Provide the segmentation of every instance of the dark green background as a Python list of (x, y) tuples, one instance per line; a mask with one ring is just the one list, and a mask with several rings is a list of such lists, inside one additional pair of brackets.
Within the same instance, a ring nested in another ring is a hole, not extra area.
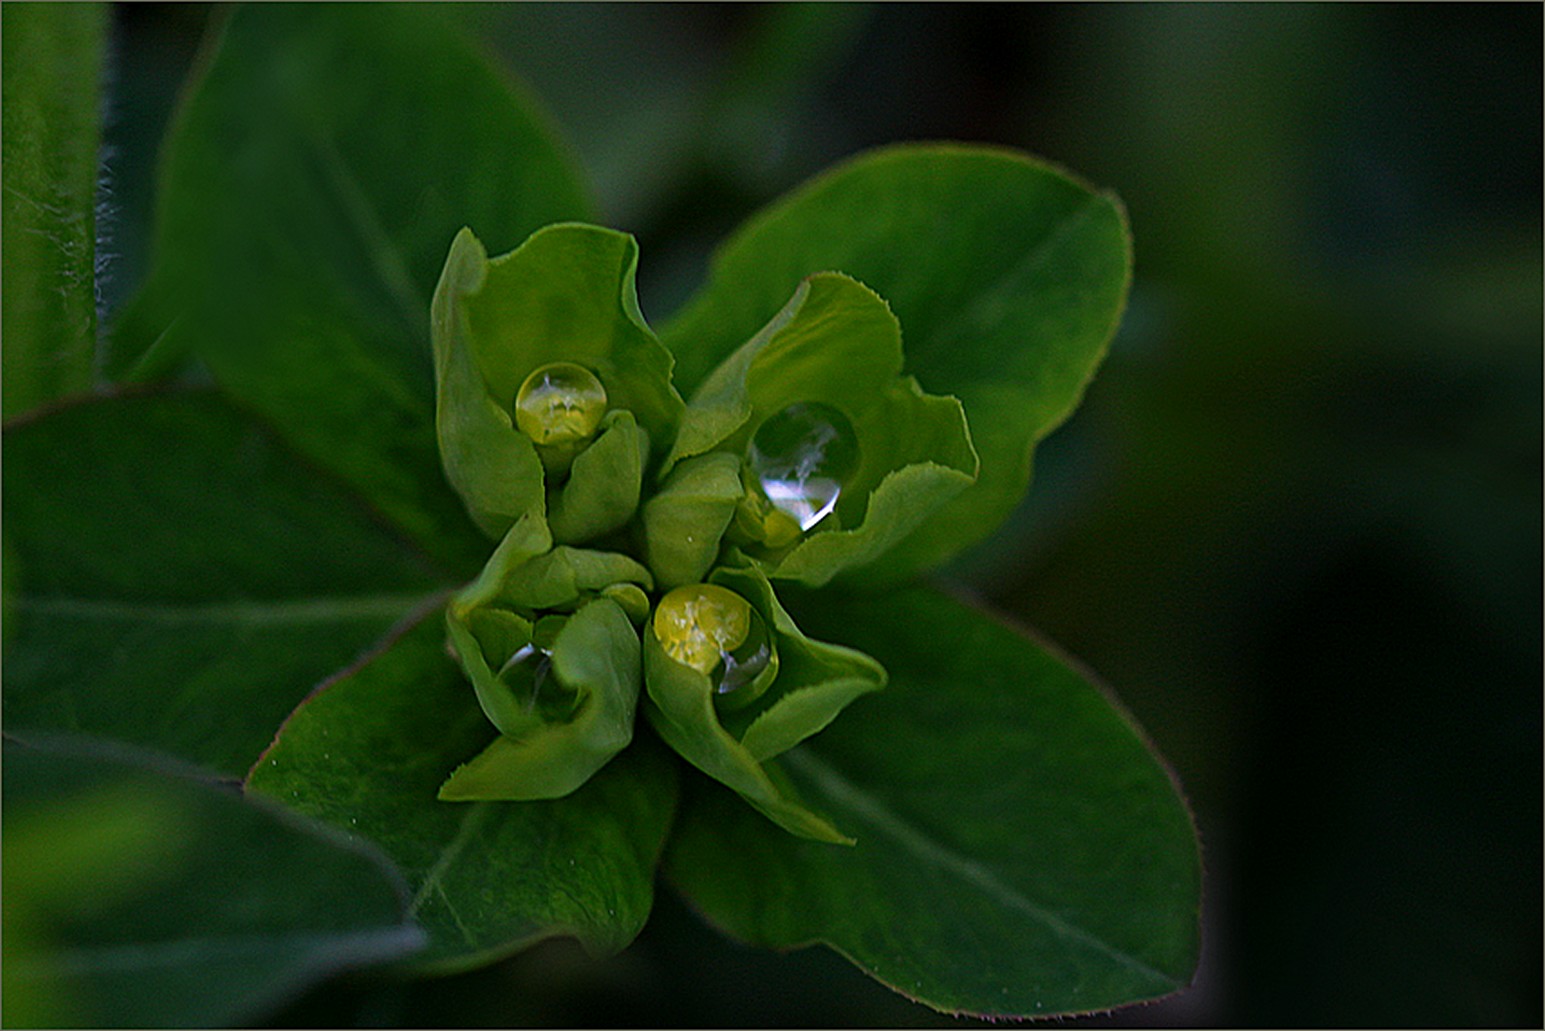
[[(1080, 412), (1041, 447), (1031, 497), (997, 538), (957, 564), (951, 578), (1065, 646), (1106, 678), (1176, 769), (1198, 815), (1207, 867), (1204, 956), (1196, 987), (1176, 999), (1086, 1022), (1126, 1024), (1539, 1025), (1541, 1021), (1541, 8), (1537, 5), (643, 5), (487, 5), (462, 12), (471, 30), (533, 88), (582, 155), (608, 224), (639, 236), (643, 311), (658, 325), (699, 281), (709, 248), (750, 212), (833, 161), (869, 145), (912, 139), (960, 139), (1012, 145), (1057, 161), (1125, 199), (1136, 239), (1137, 272), (1127, 319)], [(722, 942), (665, 892), (652, 923), (629, 953), (600, 965), (561, 942), (473, 974), (409, 985), (365, 980), (320, 988), (274, 1019), (299, 1026), (498, 1024), (946, 1024), (817, 949), (782, 957)], [(131, 292), (144, 268), (155, 147), (210, 12), (201, 5), (121, 5), (114, 16), (108, 135), (108, 310)]]

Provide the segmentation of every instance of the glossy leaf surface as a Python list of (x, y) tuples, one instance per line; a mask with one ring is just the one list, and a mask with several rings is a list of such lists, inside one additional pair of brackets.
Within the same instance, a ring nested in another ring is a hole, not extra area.
[(264, 430), (211, 394), (179, 392), (88, 401), (13, 426), (4, 433), (4, 524), (8, 548), (4, 682), (6, 727), (83, 732), (157, 748), (235, 776), (245, 772), (284, 717), (319, 681), (355, 658), (396, 622), (447, 586), (422, 554), (384, 527), (332, 478), (314, 472)]
[(900, 321), (908, 371), (931, 393), (953, 395), (963, 401), (981, 464), (980, 479), (865, 574), (871, 582), (895, 582), (930, 567), (991, 532), (1025, 493), (1033, 445), (1071, 412), (1101, 358), (1124, 304), (1132, 261), (1125, 217), (1114, 197), (1095, 192), (1054, 168), (1012, 151), (943, 144), (896, 146), (860, 156), (826, 172), (750, 220), (717, 251), (706, 288), (662, 329), (661, 336), (677, 356), (679, 385), (689, 392), (781, 309), (804, 277), (827, 269), (847, 273), (885, 298)]
[(849, 850), (795, 839), (748, 810), (733, 794), (699, 780), (689, 797), (667, 859), (667, 874), (710, 921), (745, 941), (784, 949), (823, 941), (896, 990), (944, 1011), (1016, 1016), (1097, 1010), (1170, 993), (1188, 984), (1198, 949), (1199, 860), (1191, 820), (1168, 775), (1135, 728), (1082, 673), (1034, 641), (941, 594), (916, 588), (873, 600), (810, 595), (795, 609), (808, 631), (863, 649), (882, 661), (891, 678), (885, 690), (859, 700), (827, 729), (780, 760), (801, 793), (858, 840)]
[(305, 986), (341, 970), (401, 958), (423, 945), (423, 933), (406, 920), (407, 886), (378, 852), (271, 805), (249, 802), (230, 790), (174, 769), (159, 758), (58, 737), (34, 747), (9, 739), (5, 745), (4, 1019), (7, 1026), (196, 1027), (228, 1026), (252, 1019)]
[(380, 653), (336, 680), (297, 709), (248, 778), (249, 788), (375, 842), (397, 862), (415, 891), (412, 910), (431, 937), (423, 961), (442, 970), (472, 967), (554, 935), (573, 935), (594, 952), (613, 952), (627, 945), (642, 927), (651, 906), (654, 871), (675, 806), (675, 767), (656, 742), (643, 737), (571, 795), (555, 801), (449, 803), (435, 797), (447, 775), (496, 736), (462, 673), (446, 654), (444, 625), (436, 612)]
[(52, 399), (88, 389), (93, 379), (96, 329), (94, 209), (99, 163), (102, 58), (108, 15), (106, 4), (13, 4), (3, 10), (3, 157), (0, 224), (3, 228), (4, 275), (0, 279), (0, 326), (3, 330), (3, 415), (10, 417)]
[(194, 84), (169, 134), (161, 178), (152, 280), (117, 330), (121, 373), (148, 376), (166, 364), (156, 356), (196, 350), (225, 388), (268, 417), (300, 452), (336, 471), (435, 552), (475, 563), (477, 546), (457, 499), (444, 483), (435, 449), (429, 302), (453, 237), (467, 223), (498, 249), (514, 247), (542, 224), (585, 215), (589, 205), (565, 154), (533, 107), (432, 6), (256, 5), (234, 9), (205, 73)]

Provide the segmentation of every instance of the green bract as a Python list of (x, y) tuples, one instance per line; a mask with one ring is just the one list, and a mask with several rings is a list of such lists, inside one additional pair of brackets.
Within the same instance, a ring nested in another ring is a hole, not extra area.
[(522, 800), (563, 797), (579, 787), (631, 741), (640, 674), (639, 642), (625, 605), (614, 599), (652, 584), (648, 571), (625, 555), (552, 546), (552, 538), (538, 515), (528, 513), (512, 526), (479, 577), (453, 599), (446, 613), (451, 643), (475, 689), (481, 707), (501, 735), (476, 758), (457, 770), (439, 791), (448, 802), (487, 799)]
[[(456, 236), (435, 296), (433, 322), (438, 427), (443, 468), (477, 525), (502, 539), (478, 578), (452, 600), (446, 616), (452, 647), (499, 737), (447, 779), (439, 795), (447, 801), (553, 799), (576, 790), (630, 742), (640, 683), (648, 683), (651, 723), (676, 751), (796, 835), (838, 844), (852, 841), (801, 803), (772, 759), (826, 726), (851, 699), (884, 685), (885, 670), (866, 655), (806, 638), (779, 603), (768, 576), (820, 586), (848, 568), (871, 564), (973, 480), (977, 463), (960, 403), (928, 395), (904, 375), (900, 328), (881, 297), (838, 272), (809, 276), (773, 320), (720, 365), (685, 408), (670, 382), (671, 359), (644, 322), (632, 290), (637, 246), (624, 234), (572, 222), (546, 227), (509, 254), (491, 261), (469, 229)], [(563, 543), (604, 541), (617, 550), (576, 549)]]
[(661, 338), (676, 356), (678, 385), (693, 396), (717, 375), (714, 369), (775, 316), (806, 277), (823, 270), (841, 270), (883, 296), (905, 331), (907, 370), (930, 389), (957, 397), (964, 406), (981, 463), (977, 481), (877, 561), (848, 568), (844, 578), (865, 585), (896, 584), (930, 569), (991, 533), (1023, 497), (1029, 482), (1034, 446), (1074, 410), (1119, 321), (1131, 275), (1131, 242), (1120, 201), (1029, 155), (1006, 149), (962, 144), (902, 144), (866, 152), (825, 171), (742, 224), (715, 252), (707, 284), (661, 330)]
[(740, 476), (741, 461), (734, 455), (718, 453), (688, 459), (677, 464), (653, 497), (642, 508), (646, 558), (662, 589), (699, 581), (707, 575), (719, 552), (721, 540), (743, 496), (743, 488)]
[[(633, 285), (638, 249), (630, 236), (591, 226), (561, 223), (536, 232), (517, 250), (491, 261), (470, 229), (457, 234), (434, 297), (431, 322), (436, 376), (436, 422), (444, 471), (479, 528), (497, 538), (527, 511), (547, 512), (555, 538), (573, 543), (601, 536), (624, 525), (633, 515), (650, 443), (670, 440), (682, 402), (670, 383), (671, 357), (642, 320)], [(552, 476), (544, 486), (544, 462), (535, 441), (517, 428), (514, 407), (522, 385), (540, 367), (559, 362), (576, 364), (600, 380), (609, 408), (596, 439), (570, 456), (566, 479)]]
[[(681, 430), (665, 463), (666, 472), (682, 459), (714, 450), (747, 456), (764, 424), (792, 406), (829, 405), (846, 417), (857, 438), (857, 462), (836, 498), (834, 515), (816, 523), (803, 535), (796, 526), (780, 538), (745, 541), (747, 551), (774, 577), (819, 587), (847, 569), (874, 564), (943, 505), (973, 483), (978, 465), (963, 409), (956, 399), (927, 395), (909, 376), (904, 378), (901, 329), (886, 303), (865, 285), (839, 273), (821, 273), (804, 280), (780, 312), (701, 383), (683, 417)], [(756, 491), (754, 476), (747, 476), (747, 490)]]
[(643, 647), (649, 719), (662, 738), (697, 768), (735, 790), (744, 799), (783, 828), (799, 836), (839, 844), (854, 843), (825, 818), (806, 807), (774, 759), (825, 727), (855, 698), (883, 687), (887, 676), (878, 662), (858, 651), (808, 639), (778, 601), (766, 576), (753, 566), (743, 569), (720, 568), (710, 578), (711, 584), (734, 591), (749, 604), (772, 633), (778, 668), (770, 686), (748, 707), (730, 709), (716, 704), (714, 685), (708, 674), (672, 658), (652, 628), (646, 628)]

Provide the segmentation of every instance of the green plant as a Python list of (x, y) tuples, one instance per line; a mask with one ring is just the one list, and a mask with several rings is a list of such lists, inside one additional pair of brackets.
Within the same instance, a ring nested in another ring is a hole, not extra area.
[[(78, 913), (68, 889), (7, 903), (7, 926), (33, 927), (6, 964), (8, 1005), (53, 1019), (219, 1023), (256, 1012), (290, 986), (341, 968), (389, 960), (417, 974), (466, 969), (560, 934), (602, 954), (626, 947), (647, 919), (658, 874), (725, 933), (776, 948), (824, 942), (894, 989), (943, 1011), (1016, 1016), (1100, 1010), (1182, 988), (1196, 962), (1198, 872), (1194, 829), (1168, 775), (1132, 723), (1072, 661), (920, 577), (994, 529), (1027, 489), (1033, 446), (1073, 409), (1116, 326), (1131, 273), (1127, 225), (1115, 200), (1024, 154), (950, 144), (898, 145), (848, 160), (748, 221), (719, 251), (707, 284), (656, 333), (637, 306), (633, 239), (598, 225), (566, 153), (518, 92), (439, 16), (414, 8), (271, 6), (235, 10), (179, 111), (163, 153), (153, 275), (94, 354), (88, 293), (15, 327), (16, 297), (49, 295), (58, 250), (6, 263), (6, 378), (42, 384), (23, 407), (97, 383), (104, 389), (14, 417), (5, 436), (7, 859), (32, 870), (49, 840), (81, 842), (56, 878), (84, 884), (106, 863), (79, 820), (51, 832), (49, 820), (131, 783), (167, 823), (159, 845), (192, 869), (223, 820), (284, 828), (240, 846), (251, 861), (237, 887), (144, 878)], [(113, 994), (101, 950), (130, 947), (171, 957), (136, 984), (147, 1011), (90, 1008)], [(11, 41), (22, 27), (55, 34), (70, 23), (38, 8), (6, 6), (7, 113), (58, 96), (48, 81), (12, 83)], [(792, 476), (776, 460), (814, 426), (829, 437), (822, 476)], [(37, 196), (56, 173), (7, 163), (7, 196)], [(79, 156), (41, 132), (20, 141), (79, 174)], [(308, 863), (333, 872), (298, 906), (293, 870)], [(207, 780), (242, 781), (244, 801), (180, 802), (222, 793)], [(557, 414), (516, 401), (556, 390), (573, 404)], [(769, 484), (793, 479), (801, 494), (783, 506)]]

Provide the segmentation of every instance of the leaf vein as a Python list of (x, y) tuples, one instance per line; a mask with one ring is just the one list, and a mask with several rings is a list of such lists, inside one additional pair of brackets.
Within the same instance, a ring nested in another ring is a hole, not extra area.
[(1022, 307), (1026, 302), (1025, 295), (1014, 288), (1044, 264), (1057, 249), (1098, 207), (1103, 197), (1094, 193), (1068, 213), (1025, 254), (994, 277), (990, 283), (977, 293), (971, 303), (955, 318), (947, 320), (932, 335), (926, 346), (932, 349), (957, 339), (979, 335), (1002, 320), (1009, 306)]
[(415, 287), (400, 249), (391, 238), (359, 179), (325, 131), (313, 125), (307, 135), (319, 157), (331, 185), (365, 249), (370, 265), (412, 331), (419, 336), (427, 335), (429, 302)]
[(13, 601), (19, 613), (87, 621), (116, 621), (173, 624), (202, 623), (226, 623), (246, 625), (286, 625), (353, 621), (367, 619), (395, 619), (424, 601), (431, 592), (414, 592), (268, 601), (240, 600), (193, 603), (159, 603), (59, 596), (18, 596)]
[(440, 897), (448, 913), (468, 944), (474, 947), (478, 947), (480, 943), (478, 938), (462, 919), (442, 880), (435, 884), (436, 892)]
[(806, 749), (798, 749), (783, 756), (783, 761), (817, 781), (825, 792), (856, 815), (919, 857), (1041, 923), (1058, 936), (1077, 942), (1114, 960), (1127, 968), (1172, 988), (1176, 986), (1176, 979), (1148, 965), (1094, 934), (1066, 920), (1028, 898), (1019, 890), (1003, 881), (979, 862), (930, 837)]
[[(439, 888), (447, 871), (460, 856), (469, 842), (481, 828), (491, 810), (492, 803), (480, 802), (470, 806), (455, 835), (426, 874), (409, 907), (409, 916), (416, 917), (432, 892)], [(445, 897), (443, 889), (440, 894)]]

